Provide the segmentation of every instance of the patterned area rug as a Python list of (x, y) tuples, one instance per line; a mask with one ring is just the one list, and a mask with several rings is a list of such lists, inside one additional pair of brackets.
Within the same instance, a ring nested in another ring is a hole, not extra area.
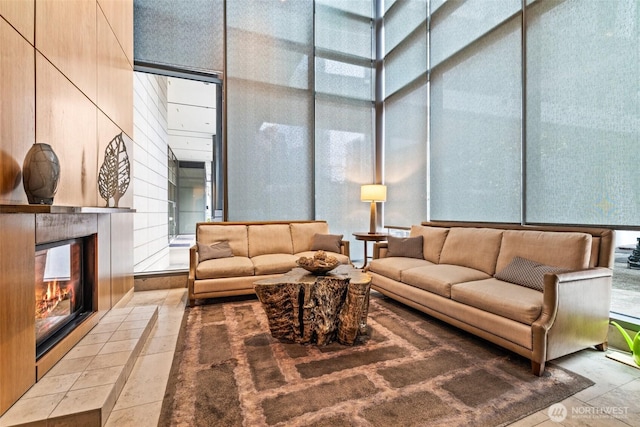
[(506, 425), (563, 399), (593, 384), (590, 380), (551, 364), (542, 378), (531, 375), (529, 361), (405, 306), (372, 292), (368, 324), (371, 332), (352, 348), (333, 343), (324, 347), (279, 342), (270, 336), (266, 317), (260, 303), (255, 299), (240, 301), (211, 301), (186, 310), (159, 422), (160, 426), (439, 426), (489, 426)]

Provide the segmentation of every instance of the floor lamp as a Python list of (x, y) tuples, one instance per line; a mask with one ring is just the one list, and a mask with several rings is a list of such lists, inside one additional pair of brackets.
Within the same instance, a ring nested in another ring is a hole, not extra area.
[(387, 189), (385, 185), (373, 184), (371, 185), (361, 185), (361, 201), (366, 202), (370, 202), (370, 225), (369, 234), (376, 234), (376, 202), (386, 202), (386, 197)]

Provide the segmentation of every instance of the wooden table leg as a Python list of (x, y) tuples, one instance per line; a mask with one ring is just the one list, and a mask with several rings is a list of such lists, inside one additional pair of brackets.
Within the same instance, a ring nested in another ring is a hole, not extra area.
[(365, 240), (363, 240), (364, 246), (364, 260), (361, 269), (363, 269), (367, 266), (368, 262), (368, 253), (367, 243), (369, 243)]

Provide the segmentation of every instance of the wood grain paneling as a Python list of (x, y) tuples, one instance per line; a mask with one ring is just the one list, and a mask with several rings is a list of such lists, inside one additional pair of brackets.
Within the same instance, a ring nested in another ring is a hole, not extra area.
[(104, 15), (99, 10), (97, 27), (98, 41), (98, 63), (97, 70), (98, 88), (97, 105), (110, 119), (128, 135), (132, 138), (133, 132), (133, 69)]
[(133, 0), (98, 0), (98, 3), (109, 23), (130, 64), (133, 65)]
[(98, 8), (95, 0), (37, 0), (36, 5), (35, 47), (40, 52), (65, 75), (88, 97), (95, 102), (96, 98), (96, 65), (97, 61), (96, 44), (96, 13)]
[(49, 143), (58, 156), (61, 166), (60, 180), (57, 193), (54, 199), (54, 204), (74, 206), (97, 206), (97, 143), (96, 139), (97, 129), (96, 106), (92, 103), (40, 54), (36, 52), (36, 71), (37, 75), (36, 90), (37, 97), (36, 114), (36, 141)]
[(2, 103), (0, 118), (0, 203), (7, 204), (15, 204), (27, 203), (26, 195), (23, 189), (21, 178), (22, 163), (27, 152), (35, 140), (35, 103), (34, 52), (33, 47), (10, 26), (4, 20), (0, 19), (0, 84), (0, 99)]
[(4, 17), (11, 25), (15, 28), (33, 45), (34, 41), (34, 22), (35, 0), (0, 0), (0, 16)]
[(35, 382), (35, 248), (34, 242), (35, 216), (31, 214), (0, 214), (0, 229), (3, 235), (0, 244), (0, 314), (0, 416)]
[(111, 215), (111, 266), (112, 306), (116, 305), (134, 285), (133, 268), (133, 213), (117, 214)]
[(111, 298), (111, 215), (107, 214), (99, 214), (98, 217), (98, 280), (98, 310), (102, 311), (108, 310), (112, 309)]

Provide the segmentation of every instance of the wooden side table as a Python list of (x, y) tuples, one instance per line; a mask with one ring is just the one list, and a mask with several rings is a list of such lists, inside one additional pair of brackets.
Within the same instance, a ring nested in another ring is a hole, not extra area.
[(363, 270), (367, 266), (368, 262), (367, 246), (367, 242), (378, 242), (387, 240), (389, 235), (386, 233), (378, 233), (360, 232), (352, 233), (356, 240), (360, 240), (364, 242), (364, 260), (362, 268)]

